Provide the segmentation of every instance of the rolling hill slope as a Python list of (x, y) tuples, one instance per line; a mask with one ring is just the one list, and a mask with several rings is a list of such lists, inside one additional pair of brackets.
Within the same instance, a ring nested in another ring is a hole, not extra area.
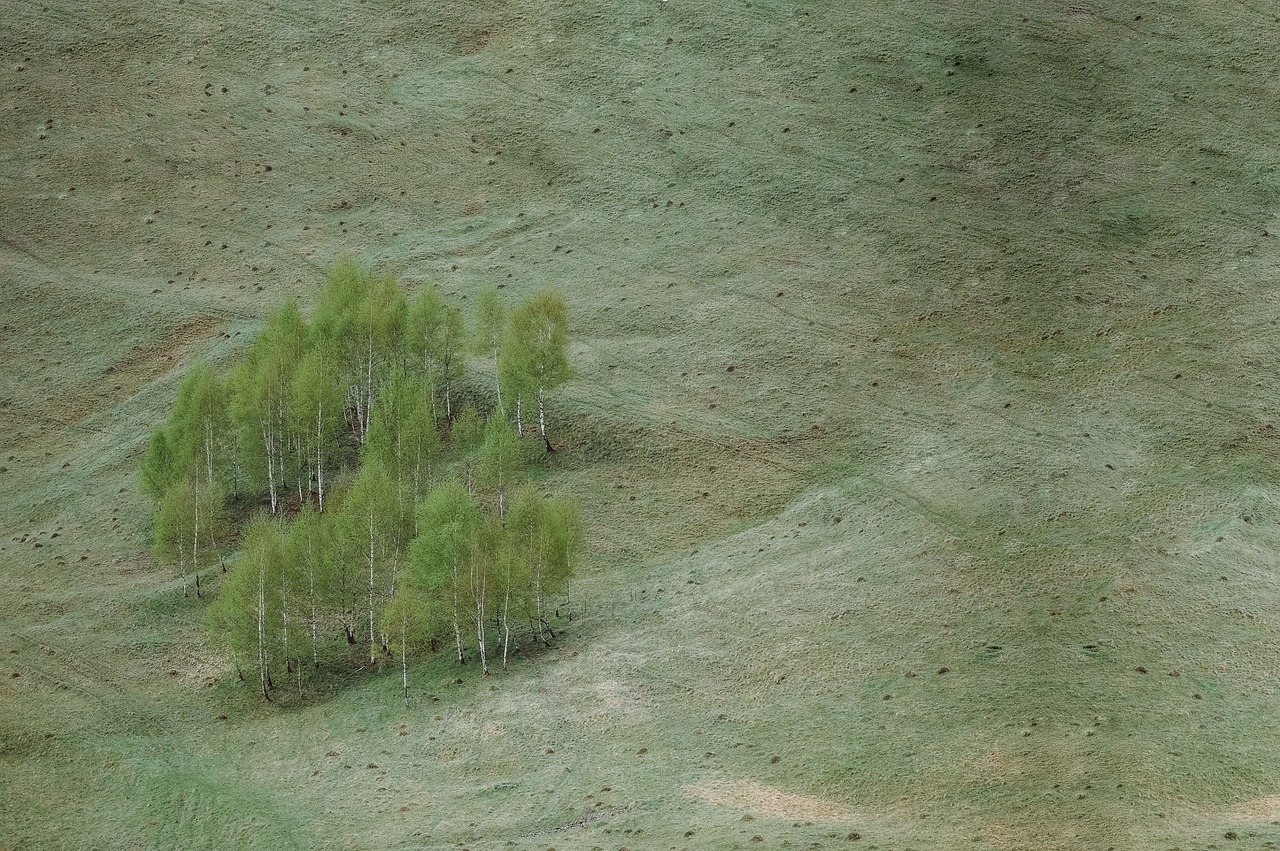
[[(1280, 206), (1277, 20), (1267, 4), (965, 3), (482, 2), (466, 4), (106, 0), (91, 7), (55, 0), (44, 6), (9, 3), (0, 20), (0, 401), (0, 847), (686, 848), (775, 847), (1185, 849), (1280, 843), (1277, 551), (1280, 535), (1275, 387)], [(286, 295), (307, 301), (328, 266), (345, 251), (416, 286), (431, 280), (462, 299), (495, 282), (513, 297), (555, 285), (573, 305), (575, 381), (553, 401), (562, 446), (546, 474), (582, 497), (591, 540), (575, 591), (582, 610), (554, 649), (487, 681), (438, 659), (417, 668), (413, 707), (400, 708), (397, 679), (355, 678), (326, 699), (285, 711), (262, 706), (202, 644), (201, 609), (149, 555), (149, 507), (133, 473), (150, 427), (164, 415), (183, 367), (198, 358), (228, 361)]]

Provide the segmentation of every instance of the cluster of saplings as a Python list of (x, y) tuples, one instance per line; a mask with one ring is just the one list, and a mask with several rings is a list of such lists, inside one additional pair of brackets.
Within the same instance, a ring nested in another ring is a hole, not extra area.
[[(358, 650), (371, 666), (397, 657), (408, 696), (408, 659), (415, 651), (450, 646), (461, 664), (473, 647), (486, 675), (493, 655), (506, 667), (516, 635), (546, 642), (553, 637), (551, 611), (567, 593), (572, 561), (582, 539), (577, 505), (520, 483), (523, 458), (536, 453), (526, 436), (553, 450), (547, 434), (546, 393), (571, 376), (566, 353), (567, 305), (555, 292), (539, 292), (508, 311), (495, 288), (479, 296), (474, 326), (467, 330), (460, 310), (426, 285), (409, 304), (397, 282), (344, 261), (328, 275), (309, 323), (292, 300), (280, 307), (224, 378), (206, 364), (185, 375), (168, 420), (153, 433), (141, 470), (142, 487), (155, 499), (155, 553), (182, 574), (184, 597), (193, 583), (199, 597), (203, 572), (228, 573), (209, 612), (210, 631), (232, 653), (242, 677), (255, 669), (263, 697), (270, 700), (278, 679), (303, 689), (304, 671), (320, 669), (325, 658)], [(464, 391), (468, 354), (477, 354), (488, 392)], [(232, 507), (255, 507), (240, 530), (229, 519)], [(465, 397), (491, 396), (492, 410), (484, 417)], [(234, 539), (239, 548), (229, 567), (224, 554)]]

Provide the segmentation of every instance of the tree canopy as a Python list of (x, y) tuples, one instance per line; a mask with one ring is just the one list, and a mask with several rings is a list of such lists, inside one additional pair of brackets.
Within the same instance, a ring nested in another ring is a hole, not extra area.
[[(325, 666), (374, 668), (398, 660), (408, 700), (410, 659), (447, 643), (460, 664), (476, 659), (484, 675), (499, 652), (504, 669), (522, 640), (549, 642), (556, 636), (549, 600), (565, 598), (572, 561), (583, 544), (577, 504), (520, 485), (525, 465), (542, 453), (523, 438), (522, 415), (537, 408), (542, 448), (551, 452), (546, 413), (548, 394), (573, 375), (567, 356), (568, 308), (561, 295), (544, 290), (509, 309), (495, 287), (478, 294), (474, 329), (466, 329), (460, 308), (429, 284), (407, 300), (397, 281), (343, 259), (325, 276), (309, 321), (292, 299), (273, 311), (246, 350), (225, 372), (200, 363), (182, 378), (171, 414), (152, 433), (139, 469), (140, 487), (155, 501), (155, 557), (174, 565), (186, 589), (219, 564), (227, 575), (208, 614), (209, 633), (230, 652), (242, 674), (252, 671), (265, 700), (292, 678), (299, 694)], [(248, 514), (238, 531), (229, 518)], [(226, 564), (231, 541), (239, 547)]]

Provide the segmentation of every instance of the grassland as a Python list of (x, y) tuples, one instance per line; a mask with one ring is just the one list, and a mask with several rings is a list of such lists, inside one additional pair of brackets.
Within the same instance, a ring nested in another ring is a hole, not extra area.
[[(1271, 847), (1280, 840), (1280, 603), (1273, 560), (1280, 543), (1276, 410), (1279, 85), (1273, 52), (1280, 30), (1269, 4), (810, 2), (544, 2), (451, 4), (109, 0), (3, 5), (0, 27), (0, 659), (0, 848), (653, 848), (1104, 849)], [(437, 660), (416, 670), (413, 707), (400, 709), (396, 679), (354, 679), (324, 699), (285, 712), (258, 704), (201, 641), (201, 610), (148, 555), (148, 508), (133, 475), (143, 442), (193, 358), (226, 361), (285, 295), (303, 298), (340, 252), (464, 298), (495, 281), (513, 296), (556, 285), (575, 306), (574, 358), (582, 377), (555, 400), (564, 444), (546, 473), (582, 496), (593, 541), (576, 587), (583, 610), (555, 649), (487, 681)]]

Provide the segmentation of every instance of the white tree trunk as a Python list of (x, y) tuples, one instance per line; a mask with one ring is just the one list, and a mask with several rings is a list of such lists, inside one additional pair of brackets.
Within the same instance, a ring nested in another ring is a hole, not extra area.
[(270, 700), (267, 682), (267, 659), (265, 639), (265, 576), (261, 565), (259, 565), (257, 619), (258, 655), (258, 660), (260, 672), (260, 685), (264, 699)]
[[(318, 668), (318, 619), (316, 607), (316, 598), (314, 554), (309, 552), (308, 570), (310, 591), (310, 629), (313, 651), (313, 666)], [(309, 551), (311, 545), (309, 541)]]
[(457, 653), (459, 664), (465, 664), (465, 658), (464, 654), (460, 628), (459, 610), (457, 594), (458, 576), (456, 557), (453, 562), (452, 605), (452, 617)]
[(205, 429), (205, 445), (206, 463), (207, 481), (210, 487), (213, 485), (213, 473), (212, 448), (213, 442), (211, 418), (205, 417), (204, 421)]
[(374, 598), (375, 584), (374, 569), (375, 561), (374, 538), (374, 524), (373, 513), (369, 514), (369, 554), (368, 558), (369, 570), (368, 600), (369, 612), (369, 641), (370, 663), (376, 663), (374, 615)]
[(474, 615), (483, 677), (488, 675), (487, 654), (484, 623), (485, 613), (486, 584), (484, 576), (480, 574), (477, 568), (475, 556), (473, 552), (470, 566), (472, 595), (474, 600)]
[(262, 425), (262, 431), (266, 455), (270, 500), (272, 514), (276, 514), (278, 505), (275, 478), (275, 449), (274, 436), (268, 419), (264, 419)]
[[(193, 525), (192, 548), (192, 570), (195, 575), (195, 580), (197, 597), (200, 598), (199, 575), (198, 548), (199, 524), (199, 494), (198, 489), (193, 489)], [(184, 581), (184, 597), (185, 595), (185, 579)]]
[(547, 438), (545, 413), (544, 396), (543, 388), (539, 387), (538, 396), (538, 409), (540, 432), (543, 439), (547, 446), (551, 447)]
[(406, 645), (407, 633), (407, 626), (402, 619), (401, 655), (402, 661), (402, 681), (404, 706), (409, 707), (409, 688), (407, 676), (407, 649)]
[(505, 671), (507, 668), (508, 662), (510, 633), (509, 610), (511, 591), (511, 571), (508, 563), (502, 615), (502, 627), (504, 632), (502, 665)]
[(316, 465), (317, 487), (319, 503), (319, 512), (323, 514), (324, 506), (324, 487), (322, 461), (323, 456), (322, 449), (322, 403), (317, 406), (317, 417), (316, 421), (317, 425), (316, 440)]
[(373, 344), (372, 335), (368, 339), (368, 350), (365, 392), (365, 401), (364, 420), (362, 425), (361, 444), (366, 442), (370, 423), (374, 392), (373, 387)]

